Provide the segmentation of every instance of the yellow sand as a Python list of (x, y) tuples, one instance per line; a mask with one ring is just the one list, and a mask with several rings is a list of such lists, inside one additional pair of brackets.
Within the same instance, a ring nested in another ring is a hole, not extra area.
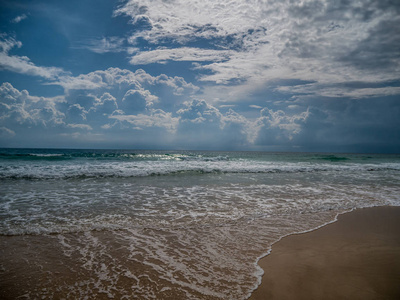
[(400, 299), (400, 207), (376, 207), (356, 210), (350, 213), (340, 215), (337, 222), (328, 225), (312, 232), (289, 236), (272, 246), (272, 253), (260, 261), (260, 265), (265, 271), (261, 286), (255, 291), (250, 299), (324, 299)]

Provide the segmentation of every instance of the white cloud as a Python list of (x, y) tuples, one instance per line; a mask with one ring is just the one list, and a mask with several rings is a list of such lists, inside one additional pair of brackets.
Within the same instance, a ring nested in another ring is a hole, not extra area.
[(151, 110), (149, 114), (125, 115), (113, 115), (108, 118), (113, 119), (120, 121), (121, 123), (126, 122), (132, 125), (134, 129), (140, 130), (148, 128), (152, 128), (156, 127), (165, 129), (170, 132), (175, 132), (177, 126), (179, 121), (177, 117), (172, 117), (172, 114), (159, 109), (155, 110)]
[(154, 104), (154, 103), (158, 102), (158, 97), (154, 95), (151, 94), (150, 91), (146, 90), (137, 90), (129, 89), (125, 94), (122, 100), (121, 104), (121, 108), (126, 112), (129, 114), (135, 111), (137, 112), (142, 111), (146, 109), (150, 109)]
[(87, 119), (86, 115), (88, 114), (88, 111), (83, 107), (79, 104), (71, 104), (66, 111), (66, 114), (68, 122), (73, 122), (71, 123), (86, 121)]
[[(64, 87), (66, 104), (64, 109), (66, 128), (87, 129), (92, 128), (93, 132), (105, 130), (114, 133), (114, 129), (123, 130), (142, 130), (145, 139), (147, 130), (165, 131), (170, 134), (175, 133), (179, 118), (174, 116), (173, 106), (179, 105), (178, 100), (183, 102), (184, 96), (189, 96), (198, 91), (199, 88), (177, 76), (171, 77), (164, 74), (153, 76), (140, 69), (134, 72), (117, 68), (110, 68), (106, 70), (99, 70), (85, 74), (81, 74), (75, 77), (69, 76), (59, 77), (58, 81), (50, 83)], [(169, 112), (163, 108), (170, 108)]]
[(204, 100), (193, 100), (193, 101), (185, 103), (186, 108), (180, 109), (177, 113), (180, 117), (181, 122), (200, 123), (205, 123), (205, 122), (209, 123), (220, 124), (220, 120), (222, 116), (218, 109), (210, 105)]
[[(137, 132), (140, 136), (141, 142), (154, 136), (160, 137), (165, 141), (174, 141), (179, 145), (198, 147), (212, 143), (211, 147), (222, 148), (229, 144), (233, 147), (243, 147), (250, 146), (255, 143), (263, 145), (268, 140), (288, 142), (301, 131), (303, 124), (307, 121), (308, 111), (297, 114), (288, 115), (281, 111), (275, 111), (265, 108), (261, 112), (261, 116), (256, 119), (249, 119), (231, 109), (224, 114), (204, 100), (194, 100), (185, 102), (182, 108), (176, 111), (167, 111), (152, 107), (162, 100), (143, 89), (135, 90), (129, 89), (119, 99), (109, 92), (103, 92), (98, 96), (94, 94), (86, 94), (89, 100), (86, 108), (78, 103), (67, 103), (63, 97), (47, 98), (32, 96), (25, 90), (20, 91), (16, 89), (9, 83), (3, 83), (0, 87), (0, 124), (2, 137), (16, 135), (24, 128), (35, 127), (58, 128), (60, 134), (66, 137), (83, 139), (87, 135), (82, 132), (91, 131), (90, 138), (99, 141), (107, 138), (106, 133), (111, 134), (132, 133)], [(130, 108), (124, 103), (129, 101), (134, 105)], [(112, 137), (114, 140), (118, 135)]]
[(11, 37), (8, 37), (4, 34), (0, 34), (0, 46), (1, 50), (0, 55), (0, 69), (2, 68), (13, 72), (42, 77), (48, 79), (55, 79), (59, 76), (66, 73), (61, 68), (53, 67), (46, 67), (36, 66), (28, 57), (24, 56), (9, 55), (9, 51), (13, 48), (16, 47), (20, 48), (23, 44), (19, 41), (18, 41)]
[(173, 39), (179, 42), (185, 42), (194, 38), (208, 38), (222, 37), (244, 33), (251, 29), (261, 27), (268, 23), (263, 16), (264, 12), (260, 10), (260, 3), (262, 9), (268, 7), (268, 3), (252, 0), (245, 2), (240, 0), (222, 1), (186, 1), (182, 0), (168, 1), (156, 1), (146, 0), (142, 1), (132, 0), (123, 5), (115, 11), (114, 15), (126, 15), (132, 17), (132, 23), (147, 23), (150, 30), (139, 31), (130, 38), (133, 43), (139, 36), (153, 43), (158, 43), (164, 39)]
[(65, 116), (62, 112), (57, 109), (57, 104), (63, 102), (63, 97), (48, 98), (32, 96), (25, 90), (20, 91), (15, 88), (9, 83), (5, 82), (0, 87), (0, 121), (9, 124), (13, 124), (17, 126), (24, 124), (32, 125), (51, 126), (56, 126), (63, 125)]
[(91, 90), (113, 88), (117, 87), (120, 88), (127, 88), (139, 90), (143, 89), (144, 84), (153, 86), (158, 84), (170, 87), (175, 94), (181, 94), (185, 91), (189, 93), (197, 92), (199, 88), (192, 84), (187, 82), (181, 77), (176, 76), (172, 77), (162, 74), (158, 76), (153, 76), (140, 69), (133, 72), (129, 70), (117, 68), (110, 68), (106, 70), (99, 70), (86, 74), (82, 74), (74, 77), (72, 76), (67, 76), (59, 77), (60, 80), (50, 83), (54, 85), (60, 85), (68, 92), (71, 90)]
[(74, 49), (86, 49), (96, 53), (101, 54), (112, 52), (130, 52), (132, 51), (130, 47), (125, 47), (123, 46), (125, 39), (120, 37), (112, 36), (110, 37), (104, 37), (97, 39), (92, 39), (86, 40), (77, 44), (72, 47)]
[(96, 89), (100, 88), (105, 87), (109, 84), (108, 82), (112, 80), (111, 75), (107, 74), (107, 72), (101, 71), (97, 71), (87, 74), (82, 74), (75, 77), (71, 76), (64, 76), (59, 78), (59, 80), (49, 84), (55, 85), (59, 85), (63, 87), (66, 91), (73, 90), (87, 90)]
[(25, 14), (21, 14), (23, 15), (18, 16), (11, 20), (12, 23), (18, 23), (27, 18), (27, 15)]
[(224, 115), (215, 107), (209, 104), (204, 100), (194, 100), (184, 103), (185, 107), (177, 111), (179, 118), (179, 124), (177, 132), (177, 137), (180, 143), (184, 144), (188, 147), (192, 147), (201, 148), (207, 145), (212, 148), (222, 148), (228, 145), (233, 148), (248, 146), (254, 141), (254, 136), (252, 128), (253, 122), (231, 109)]
[(170, 60), (175, 61), (221, 61), (229, 59), (230, 55), (233, 55), (232, 51), (224, 50), (213, 50), (196, 48), (182, 47), (183, 48), (165, 49), (160, 49), (149, 51), (139, 52), (132, 57), (130, 61), (131, 64), (140, 64), (161, 63), (165, 63)]
[[(398, 50), (400, 46), (400, 33), (397, 29), (400, 25), (400, 10), (396, 2), (367, 0), (357, 1), (338, 1), (309, 0), (294, 2), (289, 0), (277, 1), (238, 0), (224, 1), (194, 1), (130, 0), (123, 4), (115, 11), (115, 15), (126, 15), (131, 17), (131, 22), (144, 30), (136, 30), (129, 40), (134, 45), (140, 37), (150, 43), (172, 47), (170, 42), (183, 44), (184, 48), (159, 49), (139, 52), (130, 59), (132, 63), (139, 64), (159, 62), (164, 63), (169, 60), (198, 62), (195, 66), (197, 70), (207, 72), (200, 75), (199, 80), (223, 84), (241, 81), (238, 89), (251, 90), (272, 81), (283, 79), (298, 79), (312, 81), (316, 84), (341, 84), (348, 81), (385, 82), (399, 79), (400, 65), (400, 58)], [(187, 47), (189, 41), (202, 41), (202, 49)], [(354, 92), (372, 94), (378, 90)], [(322, 90), (317, 88), (312, 91), (318, 95)], [(336, 86), (336, 92), (341, 94), (341, 86)]]
[(11, 137), (15, 136), (15, 132), (12, 130), (5, 127), (0, 127), (0, 137), (5, 138)]
[(310, 115), (309, 110), (296, 114), (289, 115), (281, 110), (274, 111), (274, 110), (266, 108), (261, 109), (261, 117), (257, 119), (254, 126), (258, 132), (255, 141), (256, 144), (261, 145), (283, 145), (288, 143), (297, 135), (302, 131), (302, 126), (306, 123), (309, 116)]
[(242, 145), (250, 145), (254, 143), (256, 136), (256, 132), (254, 126), (254, 121), (248, 119), (231, 109), (222, 117), (222, 127), (224, 134), (229, 135), (231, 140), (235, 140), (236, 145), (238, 143)]
[(22, 56), (10, 56), (5, 53), (0, 53), (0, 67), (8, 70), (13, 72), (42, 77), (48, 79), (54, 79), (64, 72), (62, 69), (55, 67), (43, 67), (37, 66), (30, 61), (28, 57)]
[(67, 125), (68, 129), (69, 128), (77, 129), (75, 128), (87, 130), (91, 130), (93, 129), (90, 125), (84, 124), (71, 124), (73, 123)]
[[(340, 98), (346, 97), (356, 99), (366, 98), (373, 97), (380, 97), (396, 95), (400, 95), (400, 87), (393, 86), (377, 87), (362, 87), (352, 86), (349, 84), (346, 86), (337, 86), (318, 84), (304, 84), (306, 85), (289, 86), (285, 86), (279, 87), (276, 89), (282, 92), (293, 93), (308, 95), (313, 95), (317, 93), (321, 96), (327, 97)], [(371, 82), (370, 85), (376, 85), (376, 82)]]
[(112, 114), (116, 109), (117, 111), (118, 107), (117, 99), (109, 93), (105, 92), (100, 98), (96, 98), (93, 106), (92, 109), (98, 113), (102, 113), (103, 115), (107, 115)]
[(5, 34), (1, 34), (0, 32), (0, 48), (2, 53), (8, 53), (11, 49), (15, 47), (19, 48), (22, 47), (22, 43), (14, 38), (13, 37), (9, 37)]

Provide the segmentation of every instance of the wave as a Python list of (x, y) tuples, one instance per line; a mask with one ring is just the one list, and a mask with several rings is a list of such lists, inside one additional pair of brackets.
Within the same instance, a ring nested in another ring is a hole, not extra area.
[(63, 160), (68, 158), (68, 157), (62, 154), (36, 154), (32, 153), (20, 154), (19, 153), (15, 154), (4, 153), (0, 153), (0, 159), (3, 160), (54, 160)]
[(102, 178), (119, 178), (140, 177), (163, 176), (193, 176), (207, 174), (269, 174), (288, 173), (286, 174), (301, 173), (336, 172), (348, 173), (357, 172), (361, 173), (370, 172), (395, 171), (400, 171), (400, 164), (396, 163), (388, 164), (378, 164), (374, 165), (368, 164), (341, 165), (323, 164), (269, 164), (265, 165), (261, 164), (237, 162), (216, 162), (211, 164), (204, 162), (198, 162), (193, 164), (185, 162), (178, 164), (171, 162), (167, 163), (153, 162), (146, 162), (142, 164), (136, 164), (128, 163), (122, 164), (114, 163), (107, 163), (94, 165), (78, 164), (71, 165), (39, 166), (0, 167), (0, 179), (10, 179), (15, 180), (22, 179), (31, 180), (54, 179), (79, 179)]
[(318, 157), (315, 159), (324, 160), (325, 160), (333, 162), (338, 162), (352, 160), (348, 157), (332, 155), (328, 155), (324, 156), (326, 155)]
[(130, 153), (108, 152), (101, 151), (97, 152), (91, 152), (81, 151), (79, 152), (53, 153), (0, 153), (0, 160), (11, 160), (34, 161), (41, 160), (45, 161), (66, 160), (84, 159), (95, 160), (106, 160), (129, 161), (191, 161), (195, 160), (202, 161), (224, 161), (229, 160), (229, 157), (225, 155), (214, 156), (210, 156), (199, 154), (164, 153), (136, 153), (128, 152)]

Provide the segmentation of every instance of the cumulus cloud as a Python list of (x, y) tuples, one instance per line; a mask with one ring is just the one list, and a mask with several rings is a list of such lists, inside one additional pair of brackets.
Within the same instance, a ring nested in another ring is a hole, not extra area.
[(84, 107), (83, 107), (79, 104), (76, 103), (69, 106), (66, 112), (66, 114), (68, 122), (72, 122), (73, 123), (78, 122), (82, 122), (87, 120), (86, 114), (87, 116), (88, 112)]
[(57, 109), (57, 103), (64, 101), (59, 98), (48, 98), (32, 96), (25, 90), (20, 91), (13, 87), (10, 83), (6, 82), (0, 86), (0, 121), (5, 124), (13, 124), (14, 126), (18, 126), (26, 124), (31, 125), (52, 126), (58, 126), (64, 124), (63, 120), (66, 115)]
[(203, 100), (193, 100), (193, 101), (185, 103), (186, 108), (181, 109), (177, 112), (180, 117), (182, 122), (193, 123), (211, 123), (219, 125), (220, 120), (222, 116), (218, 109), (209, 104)]
[(58, 81), (51, 83), (64, 87), (66, 104), (65, 106), (67, 127), (72, 128), (88, 129), (87, 124), (92, 129), (112, 131), (119, 130), (139, 130), (143, 131), (150, 130), (164, 130), (169, 133), (175, 132), (179, 120), (175, 115), (174, 107), (179, 105), (180, 98), (183, 104), (184, 97), (189, 97), (197, 92), (199, 88), (187, 82), (181, 77), (172, 77), (162, 74), (158, 76), (153, 76), (140, 69), (134, 72), (117, 68), (110, 68), (106, 70), (99, 70), (86, 74), (81, 74), (74, 77), (70, 76), (60, 77)]
[[(118, 95), (117, 91), (121, 92), (118, 84), (118, 89), (113, 89), (108, 86), (109, 92), (105, 92), (106, 87), (81, 91), (77, 94), (68, 94), (64, 100), (58, 102), (32, 96), (26, 91), (19, 91), (8, 84), (3, 84), (1, 98), (5, 113), (1, 117), (5, 125), (11, 124), (11, 118), (21, 124), (26, 124), (57, 127), (66, 129), (62, 133), (74, 139), (80, 139), (85, 136), (84, 131), (91, 131), (93, 136), (105, 138), (110, 135), (130, 134), (143, 142), (152, 137), (167, 139), (182, 147), (200, 148), (204, 145), (211, 145), (211, 148), (222, 149), (228, 146), (232, 149), (257, 145), (273, 144), (279, 141), (289, 143), (295, 135), (300, 134), (303, 124), (307, 121), (308, 111), (295, 115), (287, 115), (282, 111), (275, 111), (265, 108), (261, 110), (261, 117), (254, 119), (249, 119), (230, 108), (226, 113), (222, 113), (219, 109), (203, 100), (192, 100), (183, 102), (182, 107), (175, 111), (166, 111), (157, 107), (157, 103), (164, 101), (141, 87), (140, 83), (136, 82), (132, 85), (137, 89), (129, 89)], [(121, 78), (116, 81), (112, 78), (105, 76), (109, 82), (127, 82)], [(164, 77), (154, 79), (153, 83), (171, 79)], [(141, 83), (146, 75), (141, 73)], [(71, 102), (70, 96), (73, 95), (75, 102)], [(78, 90), (68, 90), (69, 92)]]
[(232, 150), (238, 148), (251, 145), (253, 138), (252, 122), (241, 115), (230, 108), (226, 114), (222, 114), (219, 109), (209, 104), (204, 100), (192, 100), (184, 103), (184, 108), (177, 111), (179, 118), (179, 123), (177, 129), (177, 143), (182, 144), (187, 147), (203, 148), (207, 146), (216, 149), (223, 149), (228, 147)]
[(259, 145), (264, 145), (273, 146), (289, 144), (292, 139), (301, 132), (303, 125), (306, 123), (309, 116), (309, 110), (305, 111), (298, 114), (289, 115), (284, 112), (280, 110), (275, 111), (267, 108), (263, 108), (260, 113), (261, 113), (261, 117), (256, 120), (255, 126), (258, 131), (255, 143)]
[[(191, 83), (186, 82), (182, 77), (175, 76), (173, 77), (163, 74), (156, 76), (152, 76), (140, 68), (134, 72), (124, 69), (114, 68), (110, 68), (106, 70), (99, 70), (85, 74), (81, 74), (77, 76), (60, 77), (59, 81), (51, 83), (64, 87), (66, 101), (71, 105), (77, 104), (86, 112), (79, 112), (78, 115), (83, 115), (91, 122), (96, 122), (101, 126), (112, 126), (107, 119), (110, 115), (135, 115), (140, 114), (150, 115), (152, 111), (159, 109), (166, 111), (173, 112), (186, 100), (198, 92), (199, 88)], [(78, 122), (74, 117), (74, 123)], [(124, 122), (125, 126), (130, 123)]]
[[(67, 97), (48, 98), (32, 96), (28, 91), (15, 89), (10, 83), (3, 83), (0, 87), (0, 130), (1, 144), (14, 139), (24, 139), (29, 135), (41, 135), (44, 130), (62, 137), (67, 141), (94, 143), (111, 146), (113, 142), (122, 145), (135, 145), (176, 148), (205, 149), (272, 149), (293, 149), (329, 151), (341, 150), (340, 145), (354, 145), (354, 152), (374, 141), (376, 145), (390, 145), (395, 148), (400, 138), (398, 131), (392, 130), (399, 127), (400, 106), (395, 96), (381, 101), (374, 101), (370, 99), (357, 99), (350, 101), (333, 101), (317, 99), (308, 98), (307, 109), (302, 105), (292, 104), (290, 113), (278, 109), (253, 105), (252, 109), (260, 109), (260, 115), (254, 118), (243, 115), (230, 108), (225, 112), (204, 100), (189, 100), (182, 103), (180, 109), (164, 110), (156, 107), (163, 100), (144, 90), (129, 89), (118, 95), (117, 90), (88, 90), (86, 107), (78, 103), (70, 103)], [(132, 95), (137, 103), (130, 110), (122, 105), (124, 101), (129, 101)]]
[(185, 107), (177, 111), (179, 118), (179, 123), (177, 129), (177, 135), (180, 139), (179, 142), (185, 145), (200, 148), (205, 145), (217, 149), (237, 149), (246, 148), (250, 149), (257, 146), (295, 146), (297, 142), (295, 139), (302, 131), (309, 117), (309, 112), (308, 110), (297, 113), (287, 114), (280, 110), (274, 110), (266, 108), (261, 109), (259, 118), (247, 118), (230, 108), (226, 113), (221, 113), (219, 109), (209, 104), (204, 100), (194, 100), (184, 103)]
[(141, 112), (152, 107), (155, 102), (158, 102), (158, 97), (154, 95), (151, 94), (150, 91), (146, 90), (135, 90), (131, 89), (127, 91), (122, 99), (121, 106), (122, 109), (128, 113), (137, 112)]
[(154, 86), (158, 84), (164, 85), (172, 88), (174, 93), (179, 94), (185, 90), (190, 93), (198, 92), (199, 88), (192, 84), (187, 82), (181, 77), (176, 76), (172, 77), (162, 74), (158, 76), (153, 76), (140, 69), (133, 72), (129, 70), (117, 68), (109, 68), (106, 70), (99, 70), (85, 74), (81, 74), (77, 76), (67, 76), (59, 77), (59, 80), (50, 83), (54, 85), (60, 85), (68, 92), (71, 90), (92, 90), (104, 88), (110, 88), (118, 86), (120, 88), (134, 88), (139, 90), (145, 86)]
[(119, 108), (118, 107), (117, 99), (109, 93), (105, 92), (100, 98), (96, 98), (93, 106), (94, 107), (90, 108), (98, 113), (102, 113), (104, 115), (108, 115), (112, 113)]
[(244, 146), (251, 147), (254, 143), (256, 132), (254, 129), (254, 121), (246, 118), (232, 109), (229, 109), (227, 113), (222, 117), (222, 129), (224, 133), (224, 136), (228, 138), (227, 141), (225, 137), (225, 144), (235, 145), (236, 147), (240, 146)]
[[(155, 110), (151, 110), (148, 114), (126, 115), (114, 115), (110, 116), (110, 119), (115, 119), (122, 123), (126, 122), (133, 125), (133, 129), (138, 130), (142, 130), (146, 128), (155, 128), (153, 127), (165, 129), (170, 132), (175, 132), (178, 121), (177, 117), (172, 117), (172, 113), (168, 113), (158, 109)], [(112, 125), (116, 126), (117, 124)]]

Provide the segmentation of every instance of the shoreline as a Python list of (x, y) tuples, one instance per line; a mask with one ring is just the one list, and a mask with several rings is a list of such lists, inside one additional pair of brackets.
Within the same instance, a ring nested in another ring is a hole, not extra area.
[(334, 220), (309, 231), (291, 234), (283, 237), (272, 245), (267, 254), (259, 259), (257, 264), (264, 272), (260, 284), (252, 293), (248, 299), (252, 300), (271, 299), (382, 299), (400, 299), (400, 288), (397, 283), (400, 282), (400, 206), (379, 206), (356, 209), (338, 214)]

